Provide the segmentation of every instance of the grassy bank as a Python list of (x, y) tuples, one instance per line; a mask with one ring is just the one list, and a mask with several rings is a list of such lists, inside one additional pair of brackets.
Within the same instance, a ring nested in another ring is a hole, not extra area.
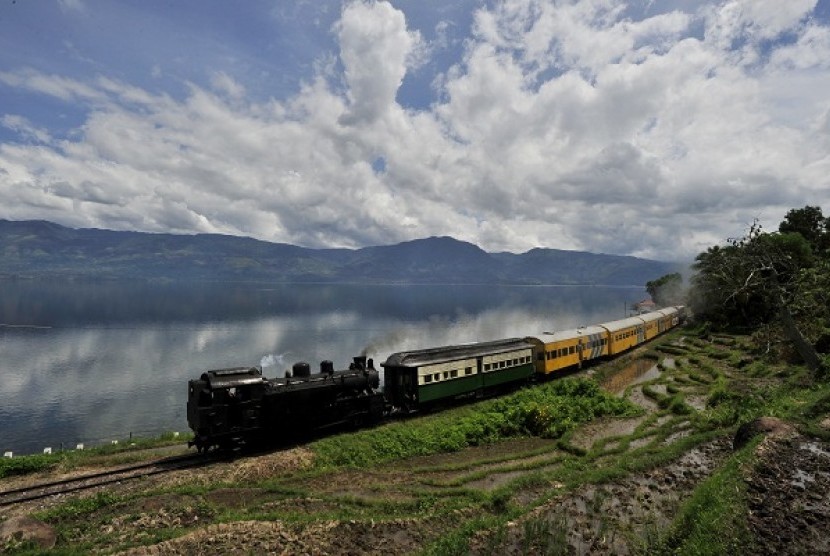
[(551, 439), (559, 438), (580, 424), (603, 416), (629, 416), (641, 413), (642, 409), (623, 399), (615, 397), (600, 389), (596, 382), (582, 378), (567, 378), (533, 386), (503, 397), (421, 418), (397, 422), (371, 430), (331, 437), (312, 443), (311, 448), (315, 454), (315, 462), (319, 467), (362, 466), (376, 465), (392, 460), (461, 450), (467, 447), (488, 444), (511, 438), (534, 436)]
[(46, 454), (26, 455), (0, 459), (0, 479), (39, 472), (52, 471), (69, 471), (81, 465), (116, 465), (130, 463), (147, 458), (147, 452), (173, 446), (181, 446), (184, 451), (184, 444), (193, 436), (174, 433), (164, 433), (156, 437), (138, 437), (126, 439), (117, 443), (88, 448), (83, 450), (69, 450)]

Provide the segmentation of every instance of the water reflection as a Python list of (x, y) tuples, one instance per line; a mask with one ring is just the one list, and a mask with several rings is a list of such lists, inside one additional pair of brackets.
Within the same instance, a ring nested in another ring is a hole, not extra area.
[(660, 371), (656, 361), (648, 358), (639, 358), (632, 361), (621, 369), (615, 372), (604, 380), (601, 386), (605, 389), (613, 393), (622, 395), (628, 386), (639, 384), (660, 377)]
[(0, 451), (35, 452), (46, 446), (71, 446), (80, 441), (89, 443), (124, 437), (130, 432), (146, 434), (185, 429), (186, 381), (213, 367), (263, 364), (266, 377), (281, 375), (294, 361), (305, 360), (314, 364), (329, 358), (339, 369), (347, 366), (352, 356), (364, 352), (378, 362), (399, 350), (532, 334), (545, 330), (563, 329), (622, 317), (626, 304), (643, 294), (640, 290), (609, 288), (482, 287), (445, 286), (278, 286), (270, 288), (219, 285), (204, 287), (126, 285), (53, 285), (4, 283), (0, 299), (0, 379)]

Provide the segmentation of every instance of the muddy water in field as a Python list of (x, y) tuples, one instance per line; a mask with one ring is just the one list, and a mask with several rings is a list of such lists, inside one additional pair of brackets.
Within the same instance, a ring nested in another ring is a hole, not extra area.
[[(638, 384), (655, 379), (660, 377), (660, 370), (657, 364), (653, 359), (645, 358), (640, 358), (634, 360), (617, 372), (605, 379), (601, 386), (605, 389), (615, 394), (622, 395), (629, 386)], [(669, 364), (668, 358), (665, 363), (669, 366), (674, 363)]]
[[(655, 360), (648, 358), (639, 358), (632, 361), (621, 369), (604, 379), (601, 385), (604, 389), (622, 397), (630, 386), (636, 386), (629, 391), (629, 400), (650, 410), (656, 409), (656, 404), (650, 399), (645, 396), (637, 385), (659, 378), (661, 373), (660, 368)], [(644, 418), (639, 417), (634, 419), (601, 421), (585, 424), (573, 436), (572, 442), (575, 446), (587, 450), (591, 449), (598, 441), (616, 436), (623, 437), (633, 434)], [(666, 393), (666, 385), (656, 385), (651, 387), (662, 394)], [(662, 363), (667, 367), (674, 367), (674, 361), (668, 357)]]

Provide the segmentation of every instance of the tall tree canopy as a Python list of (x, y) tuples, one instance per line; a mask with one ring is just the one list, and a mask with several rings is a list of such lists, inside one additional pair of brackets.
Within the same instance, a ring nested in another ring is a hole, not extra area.
[(723, 326), (736, 326), (751, 329), (777, 327), (810, 368), (817, 369), (823, 365), (815, 349), (830, 330), (830, 307), (826, 304), (829, 262), (828, 251), (822, 247), (830, 234), (830, 228), (819, 207), (808, 207), (788, 212), (777, 233), (768, 233), (755, 221), (744, 237), (729, 240), (725, 246), (713, 246), (696, 258), (690, 296), (690, 305), (696, 317)]
[(830, 217), (824, 217), (820, 207), (808, 205), (800, 209), (791, 209), (779, 226), (779, 233), (798, 233), (807, 240), (815, 253), (820, 254), (830, 249)]

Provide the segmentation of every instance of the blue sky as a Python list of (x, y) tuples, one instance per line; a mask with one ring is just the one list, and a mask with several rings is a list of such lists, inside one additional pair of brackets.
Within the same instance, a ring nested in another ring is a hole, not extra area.
[(183, 233), (216, 232), (317, 247), (358, 247), (447, 234), (494, 251), (553, 247), (669, 259), (686, 258), (741, 232), (756, 218), (773, 228), (789, 209), (811, 204), (830, 207), (830, 0), (623, 1), (619, 0), (391, 1), (198, 1), (0, 0), (0, 219), (48, 219), (68, 226)]
[[(189, 83), (210, 89), (213, 76), (221, 71), (245, 86), (248, 100), (262, 103), (272, 98), (283, 100), (297, 94), (303, 82), (313, 80), (321, 62), (337, 62), (338, 44), (332, 28), (340, 18), (343, 3), (339, 1), (274, 1), (256, 0), (234, 3), (219, 0), (141, 1), (116, 2), (89, 0), (22, 0), (18, 2), (4, 1), (0, 13), (0, 67), (7, 69), (32, 68), (44, 73), (87, 82), (103, 75), (155, 93), (167, 93), (178, 99), (187, 98)], [(407, 107), (425, 109), (436, 99), (431, 81), (437, 73), (444, 72), (461, 57), (463, 41), (468, 34), (477, 1), (446, 2), (439, 0), (411, 0), (394, 4), (407, 13), (407, 25), (418, 29), (426, 41), (442, 42), (420, 66), (408, 72), (397, 94), (398, 102)], [(41, 123), (54, 131), (75, 129), (87, 117), (88, 107), (54, 102), (54, 98), (33, 96), (25, 91), (3, 90), (1, 98), (5, 113), (17, 111), (32, 114), (32, 123)], [(0, 128), (2, 140), (15, 140), (13, 131)]]

